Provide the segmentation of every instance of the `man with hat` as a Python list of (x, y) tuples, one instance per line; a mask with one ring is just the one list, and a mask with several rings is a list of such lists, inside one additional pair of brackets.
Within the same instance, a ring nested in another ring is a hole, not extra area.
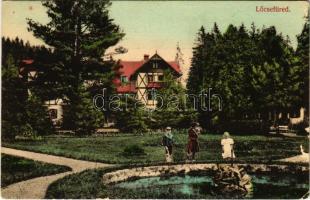
[(174, 142), (173, 140), (173, 136), (171, 132), (171, 127), (166, 127), (163, 138), (162, 139), (162, 144), (164, 147), (165, 148), (166, 162), (173, 162), (172, 151)]

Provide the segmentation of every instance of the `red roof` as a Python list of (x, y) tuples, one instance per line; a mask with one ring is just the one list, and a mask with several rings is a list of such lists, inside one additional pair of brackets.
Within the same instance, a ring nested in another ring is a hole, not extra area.
[(33, 63), (35, 61), (31, 59), (26, 59), (21, 61), (23, 65), (24, 64), (29, 65)]
[(182, 73), (181, 70), (180, 66), (179, 65), (176, 61), (170, 61), (168, 62), (167, 62), (174, 70), (180, 74)]
[(145, 62), (143, 61), (120, 61), (120, 67), (118, 71), (120, 75), (125, 76), (126, 76), (128, 77), (128, 81), (130, 79), (131, 75), (133, 75), (137, 69), (138, 70)]
[[(120, 67), (118, 71), (120, 75), (128, 77), (129, 80), (133, 74), (146, 62), (144, 61), (120, 61)], [(179, 74), (181, 74), (181, 70), (180, 67), (177, 62), (173, 61), (169, 62), (167, 62), (172, 68), (173, 69)]]
[[(129, 85), (122, 85), (120, 80), (120, 76), (126, 76), (129, 82), (132, 75), (134, 75), (137, 70), (143, 66), (143, 64), (147, 62), (149, 60), (143, 60), (141, 61), (120, 61), (119, 64), (120, 66), (118, 70), (118, 75), (113, 81), (113, 82), (115, 85), (118, 93), (129, 93), (136, 92), (135, 85), (127, 84)], [(181, 70), (179, 64), (175, 61), (170, 61), (166, 63), (168, 63), (174, 71), (181, 75)], [(159, 88), (161, 84), (157, 83), (149, 83), (147, 87), (152, 87)], [(146, 55), (143, 57), (147, 57), (148, 59), (148, 55)], [(157, 55), (156, 53), (154, 56)]]
[(33, 66), (34, 60), (30, 59), (25, 59), (23, 60), (22, 60), (19, 66), (19, 72), (20, 74), (27, 73), (27, 71), (31, 71), (35, 70), (34, 71), (36, 70), (35, 66)]

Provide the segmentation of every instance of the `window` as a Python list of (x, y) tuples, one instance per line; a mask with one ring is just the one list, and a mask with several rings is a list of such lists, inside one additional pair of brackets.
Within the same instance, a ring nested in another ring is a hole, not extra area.
[(153, 68), (156, 69), (158, 68), (158, 63), (154, 62), (153, 64)]
[(154, 76), (152, 74), (148, 74), (148, 82), (154, 82)]
[(57, 109), (50, 109), (49, 112), (50, 118), (53, 119), (57, 119)]
[(127, 77), (125, 76), (121, 76), (121, 83), (127, 83), (128, 81)]
[(158, 75), (158, 81), (163, 81), (163, 77), (164, 79), (163, 75)]
[(148, 90), (147, 93), (148, 97), (147, 95), (148, 100), (155, 100), (155, 92), (152, 90)]

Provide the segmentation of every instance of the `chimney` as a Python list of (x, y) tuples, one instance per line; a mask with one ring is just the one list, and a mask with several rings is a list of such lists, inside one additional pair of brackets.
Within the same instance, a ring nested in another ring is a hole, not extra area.
[(147, 61), (149, 59), (149, 55), (148, 54), (144, 54), (144, 61)]

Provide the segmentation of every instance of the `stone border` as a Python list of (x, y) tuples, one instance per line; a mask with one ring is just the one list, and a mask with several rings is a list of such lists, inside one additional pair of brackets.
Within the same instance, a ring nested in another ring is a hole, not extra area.
[[(231, 166), (231, 164), (217, 164), (208, 163), (204, 164), (183, 164), (167, 165), (155, 166), (139, 167), (135, 168), (118, 170), (107, 173), (103, 175), (102, 180), (104, 184), (111, 184), (123, 181), (134, 178), (139, 178), (159, 176), (166, 176), (180, 174), (186, 174), (193, 171), (212, 171), (217, 169), (218, 167)], [(249, 172), (283, 172), (292, 173), (292, 170), (297, 171), (302, 173), (305, 172), (309, 172), (309, 166), (300, 166), (284, 165), (280, 165), (272, 164), (274, 165), (260, 164), (234, 164), (234, 166), (243, 167)]]

